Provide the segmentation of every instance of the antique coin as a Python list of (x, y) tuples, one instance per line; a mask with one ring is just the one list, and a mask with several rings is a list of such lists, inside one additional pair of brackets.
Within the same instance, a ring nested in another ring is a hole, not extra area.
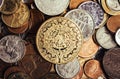
[(87, 11), (76, 9), (70, 11), (64, 16), (71, 19), (72, 20), (78, 25), (79, 29), (81, 29), (83, 36), (84, 40), (88, 39), (91, 35), (92, 37), (93, 32), (94, 34), (94, 29), (95, 25), (93, 20), (89, 13), (85, 12)]
[(30, 12), (28, 8), (25, 4), (21, 3), (19, 9), (16, 9), (18, 10), (14, 13), (10, 15), (6, 15), (2, 14), (1, 16), (4, 23), (10, 27), (13, 28), (17, 28), (21, 27), (24, 23), (28, 21), (30, 16)]
[(119, 28), (116, 33), (115, 35), (115, 39), (118, 45), (120, 46), (120, 28)]
[(25, 45), (22, 39), (17, 36), (13, 35), (9, 35), (4, 37), (0, 40), (0, 51), (1, 51), (0, 55), (0, 59), (1, 59), (5, 62), (10, 63), (14, 63), (18, 61), (24, 57), (26, 49), (25, 50)]
[(105, 71), (107, 75), (111, 77), (113, 79), (119, 79), (120, 77), (120, 48), (113, 48), (109, 50), (108, 50), (104, 56), (103, 61), (103, 66)]
[(97, 26), (94, 28), (99, 28), (99, 26), (103, 20), (104, 16), (104, 12), (101, 7), (97, 2), (89, 1), (87, 1), (81, 4), (80, 5), (78, 8), (83, 9), (90, 13), (93, 18), (94, 22), (95, 22), (95, 26)]
[(107, 27), (102, 27), (98, 29), (96, 33), (96, 39), (100, 46), (101, 46), (106, 49), (108, 49), (113, 48), (117, 46), (115, 42), (112, 37), (112, 36), (108, 31), (106, 28)]
[(32, 79), (28, 74), (21, 72), (16, 72), (18, 73), (13, 73), (9, 75), (7, 79)]
[(52, 18), (43, 23), (37, 33), (36, 41), (37, 47), (39, 51), (39, 52), (42, 56), (44, 58), (48, 61), (54, 63), (59, 64), (66, 63), (74, 59), (78, 54), (80, 50), (82, 43), (82, 35), (80, 30), (77, 25), (78, 24), (76, 24), (72, 21), (64, 17), (55, 17), (53, 18)]
[(65, 78), (61, 78), (58, 74), (54, 73), (49, 73), (45, 75), (42, 79), (63, 79)]
[(65, 11), (69, 4), (69, 0), (35, 0), (35, 3), (38, 9), (42, 12), (47, 15), (51, 15), (51, 16), (60, 14), (61, 13)]
[(80, 68), (80, 64), (78, 59), (76, 57), (75, 59), (70, 62), (69, 62), (65, 64), (58, 64), (60, 65), (56, 64), (55, 67), (58, 74), (59, 75), (63, 78), (73, 78), (76, 74), (77, 76), (78, 71), (79, 73)]

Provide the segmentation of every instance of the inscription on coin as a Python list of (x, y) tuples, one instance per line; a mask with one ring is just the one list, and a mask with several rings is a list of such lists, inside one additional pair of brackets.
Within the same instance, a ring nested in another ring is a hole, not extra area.
[(48, 61), (52, 62), (53, 63), (61, 64), (62, 63), (66, 63), (74, 59), (78, 54), (80, 50), (82, 42), (82, 35), (80, 30), (76, 24), (70, 20), (66, 18), (62, 17), (54, 17), (56, 18), (52, 18), (48, 20), (44, 23), (42, 25), (38, 31), (36, 40), (38, 51), (39, 49), (39, 52), (43, 57), (44, 58)]

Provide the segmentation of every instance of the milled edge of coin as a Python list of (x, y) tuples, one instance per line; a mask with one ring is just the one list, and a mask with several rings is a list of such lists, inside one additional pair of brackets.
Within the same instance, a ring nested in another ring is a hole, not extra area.
[[(45, 25), (45, 24), (53, 19), (62, 18), (70, 21), (74, 23), (77, 27), (81, 35), (81, 47), (83, 43), (83, 38), (81, 30), (80, 31), (76, 23), (71, 20), (67, 18), (58, 16), (59, 17), (55, 17), (51, 18), (44, 22), (38, 30), (36, 36), (36, 43), (37, 49), (42, 57), (46, 60), (52, 63), (57, 64), (63, 64), (68, 62), (72, 60), (76, 57), (78, 56), (79, 52), (77, 53), (75, 57), (70, 60), (65, 62), (59, 63), (56, 62), (56, 63), (52, 61), (45, 59), (44, 56), (39, 52), (41, 52), (38, 47), (39, 47), (38, 43), (39, 33), (40, 30), (43, 25)], [(82, 47), (78, 48), (81, 49), (81, 48)], [(80, 51), (80, 50), (79, 49), (79, 51)]]
[(115, 35), (115, 39), (118, 45), (120, 46), (120, 28), (119, 28), (116, 33)]

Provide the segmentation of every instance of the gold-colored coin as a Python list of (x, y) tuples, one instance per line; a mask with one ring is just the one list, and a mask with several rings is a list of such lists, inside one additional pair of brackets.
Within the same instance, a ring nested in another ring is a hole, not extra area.
[(39, 51), (39, 52), (42, 56), (44, 58), (48, 61), (52, 63), (59, 64), (67, 63), (68, 62), (73, 60), (78, 54), (80, 50), (82, 43), (82, 36), (81, 32), (76, 23), (75, 23), (69, 19), (68, 19), (64, 17), (56, 17), (52, 18), (43, 23), (37, 33), (36, 41), (37, 47)]
[(28, 21), (30, 16), (30, 13), (28, 8), (25, 4), (21, 3), (19, 9), (14, 13), (10, 15), (6, 15), (2, 14), (2, 19), (5, 24), (12, 28), (17, 28), (21, 27), (24, 23)]

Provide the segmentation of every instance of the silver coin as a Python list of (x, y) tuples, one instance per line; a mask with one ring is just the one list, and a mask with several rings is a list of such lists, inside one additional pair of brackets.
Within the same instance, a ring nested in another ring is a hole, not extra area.
[(38, 9), (45, 14), (49, 15), (53, 15), (51, 16), (56, 15), (57, 15), (65, 11), (69, 4), (69, 0), (35, 0), (35, 3)]
[(64, 78), (72, 78), (79, 72), (80, 68), (80, 64), (77, 58), (74, 59), (74, 60), (68, 63), (64, 64), (58, 64), (60, 65), (56, 64), (55, 68), (56, 66), (56, 70), (58, 74), (58, 75)]
[(80, 9), (84, 9), (85, 10), (91, 14), (94, 20), (96, 27), (94, 28), (99, 28), (101, 26), (99, 26), (102, 22), (104, 18), (104, 12), (98, 3), (91, 1), (87, 1), (85, 2), (79, 5), (81, 6), (77, 7)]
[(25, 54), (26, 48), (25, 50), (25, 45), (22, 39), (17, 36), (13, 35), (9, 35), (4, 37), (0, 40), (0, 49), (1, 53), (0, 54), (0, 58), (5, 62), (10, 63), (14, 63), (18, 61), (23, 58), (23, 57)]
[(120, 46), (120, 28), (119, 28), (116, 33), (115, 35), (115, 39), (118, 45)]
[(91, 15), (90, 17), (90, 14), (86, 12), (87, 11), (80, 9), (82, 10), (78, 9), (75, 9), (70, 11), (64, 16), (68, 18), (69, 18), (75, 22), (77, 25), (78, 23), (79, 29), (81, 29), (83, 36), (84, 40), (88, 39), (91, 35), (92, 37), (92, 35), (94, 32), (95, 25), (93, 19)]

